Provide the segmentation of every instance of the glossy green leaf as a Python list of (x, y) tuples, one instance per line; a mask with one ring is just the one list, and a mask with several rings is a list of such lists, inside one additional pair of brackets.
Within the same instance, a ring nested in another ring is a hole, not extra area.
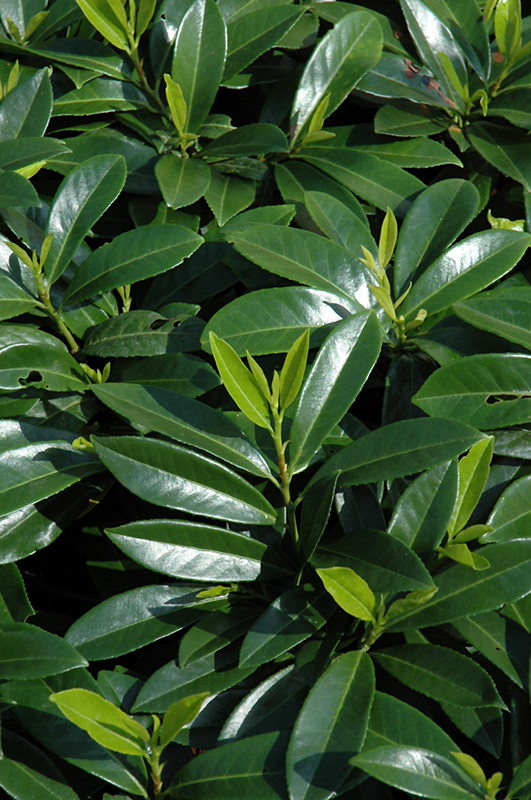
[(469, 800), (484, 796), (478, 786), (457, 764), (437, 753), (417, 747), (397, 746), (383, 746), (362, 753), (351, 760), (352, 765), (360, 768), (380, 781), (408, 792), (435, 800)]
[(205, 700), (209, 696), (207, 692), (189, 696), (177, 701), (168, 708), (165, 714), (160, 730), (160, 746), (165, 747), (169, 744), (184, 726), (195, 718), (199, 712)]
[(414, 202), (401, 227), (396, 250), (394, 265), (394, 286), (397, 297), (403, 292), (414, 275), (428, 266), (450, 246), (476, 215), (479, 203), (479, 194), (472, 183), (458, 179), (451, 179), (435, 183), (422, 192)]
[(405, 491), (396, 505), (388, 529), (388, 534), (397, 538), (417, 553), (433, 551), (440, 544), (447, 530), (457, 495), (458, 474), (456, 461), (450, 461), (422, 473)]
[(200, 335), (204, 324), (193, 316), (182, 320), (177, 317), (168, 320), (159, 313), (141, 310), (133, 310), (106, 320), (96, 327), (92, 328), (85, 341), (84, 354), (105, 357), (161, 356), (165, 354), (186, 352), (198, 349)]
[(363, 747), (363, 751), (369, 751), (381, 746), (392, 745), (404, 745), (412, 747), (425, 747), (451, 759), (451, 752), (456, 750), (457, 746), (446, 732), (427, 716), (412, 705), (392, 696), (376, 691), (374, 695), (367, 732)]
[(59, 492), (83, 478), (101, 470), (101, 466), (95, 454), (85, 454), (73, 449), (67, 441), (55, 441), (29, 445), (6, 451), (0, 454), (0, 468), (2, 472), (2, 484), (0, 488), (0, 515), (6, 515)]
[(329, 544), (322, 545), (315, 553), (312, 562), (314, 566), (325, 567), (349, 567), (366, 581), (374, 592), (395, 593), (407, 590), (425, 590), (433, 587), (432, 578), (420, 559), (405, 545), (382, 531), (374, 530), (367, 530), (349, 534)]
[(324, 625), (331, 609), (324, 596), (325, 592), (318, 592), (310, 587), (298, 587), (282, 593), (251, 626), (243, 642), (240, 653), (240, 667), (255, 668), (261, 664), (269, 662), (311, 636)]
[(461, 3), (457, 0), (443, 0), (443, 2), (437, 2), (433, 0), (425, 0), (425, 3), (445, 24), (475, 71), (484, 83), (488, 81), (490, 70), (490, 51), (487, 27), (478, 3), (474, 0), (466, 3)]
[(453, 303), (464, 299), (481, 290), (500, 278), (519, 262), (531, 242), (530, 234), (504, 230), (492, 230), (475, 234), (459, 242), (431, 264), (418, 279), (401, 307), (402, 312), (406, 319), (413, 319), (422, 307), (431, 315), (448, 307)]
[(336, 326), (321, 349), (303, 386), (299, 401), (290, 432), (290, 458), (289, 469), (291, 474), (304, 468), (332, 429), (345, 415), (363, 386), (377, 359), (380, 351), (380, 325), (374, 312), (365, 312), (351, 317)]
[(232, 347), (226, 342), (210, 332), (210, 345), (216, 364), (219, 373), (226, 389), (236, 404), (250, 420), (260, 427), (270, 429), (269, 412), (269, 404), (253, 373), (244, 364)]
[(202, 148), (201, 155), (212, 157), (229, 157), (263, 155), (261, 154), (288, 152), (289, 148), (285, 134), (277, 126), (266, 123), (254, 123), (241, 126), (217, 138)]
[(31, 206), (35, 206), (39, 207), (42, 205), (32, 183), (21, 175), (15, 172), (0, 170), (0, 201), (1, 207), (10, 207), (27, 208)]
[(87, 384), (83, 378), (83, 374), (78, 364), (58, 338), (40, 331), (34, 326), (12, 324), (2, 326), (0, 333), (0, 346), (2, 350), (2, 359), (0, 363), (0, 385), (2, 389), (15, 390), (25, 386), (32, 386), (46, 388), (52, 391), (72, 391), (85, 389)]
[(71, 304), (108, 290), (127, 284), (131, 284), (166, 271), (177, 265), (201, 245), (202, 237), (183, 227), (176, 225), (157, 225), (138, 228), (119, 235), (111, 242), (96, 250), (78, 269), (65, 294), (63, 302)]
[(498, 500), (488, 520), (488, 524), (495, 528), (492, 532), (484, 534), (481, 538), (481, 542), (495, 542), (510, 541), (516, 539), (526, 538), (530, 535), (529, 524), (531, 517), (531, 497), (529, 491), (529, 487), (531, 480), (529, 476), (525, 476), (511, 484), (502, 494)]
[(125, 162), (121, 156), (96, 156), (83, 163), (69, 174), (62, 183), (57, 192), (50, 210), (45, 230), (45, 235), (53, 234), (52, 244), (45, 263), (45, 272), (49, 282), (54, 282), (64, 271), (73, 257), (77, 249), (92, 226), (116, 198), (124, 185), (126, 174)]
[(269, 8), (259, 7), (242, 16), (229, 21), (227, 28), (228, 39), (227, 56), (222, 81), (226, 82), (268, 50), (276, 45), (295, 23), (301, 15), (301, 10), (290, 6), (274, 6)]
[(376, 598), (366, 581), (350, 568), (335, 566), (326, 568), (316, 569), (317, 573), (321, 579), (326, 590), (343, 610), (354, 617), (374, 623), (377, 607)]
[(531, 782), (531, 756), (528, 756), (516, 769), (512, 780), (509, 786), (508, 796), (511, 797), (527, 796)]
[(6, 792), (7, 796), (15, 798), (37, 797), (41, 800), (78, 800), (78, 795), (67, 785), (35, 770), (23, 763), (5, 757), (0, 760), (0, 787)]
[(462, 453), (483, 437), (480, 433), (462, 423), (440, 418), (422, 418), (396, 422), (375, 430), (340, 451), (326, 462), (311, 480), (309, 488), (320, 478), (340, 472), (339, 485), (357, 485), (411, 475), (449, 460)]
[(68, 689), (50, 696), (50, 700), (56, 704), (69, 720), (87, 732), (98, 743), (111, 750), (129, 755), (146, 756), (150, 753), (148, 748), (149, 734), (143, 726), (109, 701), (97, 694), (83, 689)]
[(531, 387), (529, 380), (529, 367), (531, 356), (507, 354), (488, 354), (468, 357), (446, 365), (431, 375), (412, 401), (427, 413), (442, 415), (461, 420), (482, 429), (503, 427), (524, 422), (529, 418)]
[[(132, 651), (172, 634), (194, 622), (219, 601), (197, 597), (199, 590), (196, 586), (184, 584), (180, 585), (160, 585), (140, 587), (108, 598), (77, 619), (65, 634), (65, 640), (90, 661), (95, 661), (113, 658)], [(157, 549), (155, 541), (152, 550)]]
[(511, 620), (494, 611), (454, 620), (453, 625), (468, 643), (474, 647), (507, 675), (519, 686), (523, 689), (526, 682), (527, 667), (529, 660), (529, 643), (527, 639), (521, 636), (519, 627)]
[(384, 52), (378, 63), (360, 80), (357, 90), (367, 94), (402, 101), (406, 99), (419, 104), (441, 108), (448, 110), (450, 106), (447, 99), (439, 94), (430, 84), (423, 81), (419, 64), (417, 68), (419, 72), (411, 76), (404, 60), (404, 54), (399, 55), (391, 52)]
[(79, 88), (65, 93), (55, 99), (52, 116), (57, 117), (70, 115), (84, 116), (121, 111), (150, 110), (151, 108), (148, 97), (143, 91), (132, 84), (123, 80), (123, 74), (118, 80), (105, 77), (94, 78)]
[(381, 107), (377, 112), (374, 121), (374, 129), (376, 133), (396, 136), (413, 137), (428, 136), (442, 132), (444, 128), (444, 118), (440, 119), (434, 115), (430, 116), (429, 111), (424, 107), (420, 107), (407, 101), (399, 102)]
[[(507, 91), (503, 92), (489, 104), (489, 113), (493, 116), (503, 117), (517, 127), (529, 130), (531, 123), (531, 114), (529, 108), (529, 102), (531, 95), (528, 76), (525, 76), (521, 81), (517, 79), (507, 87)], [(517, 170), (521, 168), (526, 177), (525, 182), (528, 183), (528, 171), (525, 164), (521, 161), (520, 154), (513, 152), (518, 165)], [(490, 150), (492, 157), (487, 160), (503, 159), (504, 154)], [(509, 127), (509, 146), (513, 145), (516, 139), (510, 136), (513, 131)], [(504, 136), (503, 129), (500, 136)], [(479, 145), (478, 149), (485, 145)], [(524, 151), (526, 143), (524, 143)]]
[(347, 206), (339, 200), (331, 195), (321, 192), (308, 191), (304, 195), (304, 203), (313, 220), (328, 238), (359, 256), (362, 245), (375, 254), (376, 250), (376, 245), (369, 229), (366, 219), (362, 219)]
[(292, 111), (292, 140), (295, 141), (307, 124), (316, 108), (326, 95), (330, 95), (326, 115), (331, 114), (343, 101), (367, 71), (377, 63), (381, 53), (383, 42), (381, 27), (370, 12), (357, 11), (344, 17), (322, 39), (305, 65), (294, 100)]
[(13, 281), (4, 273), (0, 271), (0, 320), (10, 319), (34, 308), (36, 301), (30, 294)]
[(402, 217), (409, 209), (416, 196), (425, 189), (425, 184), (408, 172), (374, 155), (358, 151), (353, 148), (313, 147), (305, 147), (298, 156), (329, 175), (366, 201), (383, 210), (390, 207), (396, 216)]
[(348, 142), (355, 145), (355, 151), (372, 154), (399, 167), (406, 168), (428, 168), (444, 164), (454, 164), (458, 166), (462, 166), (461, 160), (443, 145), (425, 137), (417, 137), (400, 141), (394, 140), (371, 143)]
[(0, 626), (0, 677), (5, 680), (22, 678), (27, 679), (43, 677), (60, 673), (87, 665), (86, 660), (69, 644), (60, 637), (29, 624), (12, 622), (3, 622)]
[(52, 92), (48, 69), (44, 68), (35, 73), (30, 79), (18, 85), (5, 97), (0, 105), (0, 137), (1, 141), (23, 137), (35, 137), (43, 135), (48, 125), (52, 109)]
[(0, 623), (7, 622), (23, 622), (35, 612), (29, 601), (21, 574), (18, 568), (15, 564), (2, 564), (0, 567)]
[(93, 386), (93, 391), (100, 400), (139, 426), (143, 431), (149, 430), (161, 433), (183, 443), (199, 448), (255, 475), (270, 477), (271, 473), (263, 456), (241, 430), (224, 415), (204, 404), (163, 388), (122, 383), (118, 384), (107, 383)]
[(337, 475), (330, 479), (325, 478), (315, 491), (310, 493), (304, 498), (301, 508), (300, 533), (301, 551), (306, 559), (310, 559), (321, 537), (325, 531), (332, 508), (332, 504), (334, 500), (337, 481)]
[(274, 174), (279, 189), (285, 202), (295, 203), (297, 206), (305, 204), (305, 193), (316, 191), (330, 195), (342, 203), (365, 224), (369, 231), (367, 218), (361, 204), (348, 189), (322, 171), (307, 164), (303, 161), (293, 159), (289, 162), (276, 165)]
[(294, 281), (306, 284), (316, 289), (333, 293), (345, 299), (354, 299), (366, 306), (371, 304), (367, 283), (371, 280), (370, 272), (344, 248), (314, 233), (307, 231), (267, 224), (262, 224), (231, 235), (231, 239), (239, 252), (265, 269)]
[(50, 137), (44, 137), (40, 138), (36, 137), (25, 136), (10, 140), (5, 140), (0, 142), (0, 168), (8, 170), (17, 170), (40, 161), (45, 161), (61, 154), (69, 152), (68, 147), (58, 140)]
[(253, 667), (243, 668), (237, 666), (237, 649), (227, 648), (220, 652), (210, 654), (184, 667), (177, 666), (174, 660), (154, 672), (146, 682), (138, 694), (133, 707), (133, 713), (154, 712), (165, 712), (173, 702), (197, 693), (206, 692), (215, 695), (228, 689), (248, 677), (257, 668)]
[(208, 189), (210, 182), (210, 170), (207, 163), (199, 159), (193, 158), (182, 158), (173, 153), (162, 156), (155, 166), (155, 171), (162, 195), (166, 203), (170, 208), (175, 209), (190, 205), (202, 197)]
[(531, 143), (526, 132), (510, 127), (481, 122), (471, 125), (467, 132), (470, 142), (483, 158), (503, 173), (521, 183), (527, 191), (531, 191), (531, 176), (530, 165)]
[(311, 689), (293, 729), (286, 760), (287, 777), (290, 796), (294, 800), (325, 800), (338, 790), (350, 772), (349, 755), (361, 750), (366, 733), (375, 688), (374, 667), (368, 655), (358, 650), (341, 655), (328, 668)]
[(266, 289), (242, 295), (216, 313), (207, 324), (202, 336), (203, 347), (208, 350), (208, 335), (211, 330), (232, 346), (239, 355), (244, 356), (247, 350), (253, 355), (258, 355), (279, 352), (287, 352), (304, 331), (309, 328), (311, 345), (317, 344), (317, 336), (322, 341), (332, 325), (349, 315), (364, 310), (356, 301), (333, 293), (301, 287), (285, 287), (276, 289)]
[(120, 371), (120, 376), (125, 384), (141, 384), (148, 387), (158, 387), (189, 397), (196, 397), (221, 384), (216, 372), (200, 358), (178, 353), (169, 353), (162, 355), (137, 359), (125, 362)]
[(224, 175), (212, 169), (210, 183), (205, 195), (205, 199), (214, 215), (219, 226), (222, 226), (235, 215), (249, 207), (255, 199), (256, 185), (254, 181), (247, 180), (231, 175)]
[(153, 570), (180, 578), (216, 583), (236, 582), (278, 577), (289, 571), (289, 566), (263, 543), (246, 535), (217, 527), (176, 520), (147, 520), (105, 530), (111, 541), (131, 558)]
[(94, 437), (93, 442), (98, 454), (105, 465), (126, 488), (151, 503), (169, 508), (175, 508), (194, 514), (238, 522), (260, 524), (273, 524), (277, 514), (261, 492), (231, 470), (215, 461), (179, 446), (152, 439), (125, 436), (109, 438)]
[(531, 350), (531, 293), (522, 287), (517, 289), (500, 289), (489, 292), (484, 292), (465, 301), (454, 304), (454, 311), (461, 319), (477, 328), (484, 330), (527, 348)]
[(218, 800), (246, 800), (251, 797), (255, 800), (276, 800), (280, 797), (285, 798), (285, 782), (283, 757), (286, 744), (285, 738), (277, 732), (271, 732), (226, 744), (209, 751), (188, 762), (174, 777), (170, 791), (175, 792), (185, 800), (208, 800), (214, 797)]
[(121, 3), (112, 0), (76, 0), (84, 14), (90, 22), (102, 36), (117, 48), (129, 51), (128, 27), (126, 13)]
[(258, 616), (259, 610), (250, 606), (245, 606), (240, 604), (219, 609), (208, 614), (186, 632), (182, 638), (179, 648), (179, 663), (182, 668), (199, 659), (216, 652), (245, 634), (253, 620)]
[(504, 709), (505, 705), (498, 692), (494, 682), (487, 672), (470, 658), (450, 649), (430, 644), (405, 644), (380, 650), (372, 657), (388, 672), (407, 686), (438, 701), (460, 706), (485, 707), (494, 706)]
[(453, 724), (473, 742), (498, 759), (500, 758), (502, 744), (504, 736), (504, 723), (502, 711), (498, 708), (472, 708), (441, 703), (441, 707)]
[(412, 609), (392, 623), (388, 628), (393, 631), (403, 631), (435, 625), (491, 610), (524, 597), (529, 593), (531, 568), (530, 562), (531, 544), (527, 539), (495, 544), (480, 549), (480, 553), (490, 562), (490, 568), (480, 571), (475, 571), (465, 566), (457, 564), (453, 565), (444, 572), (434, 577), (434, 582), (438, 588), (437, 593), (420, 607)]
[(225, 66), (227, 43), (227, 33), (225, 24), (217, 6), (212, 0), (194, 0), (180, 23), (175, 41), (171, 71), (173, 79), (180, 85), (187, 107), (186, 132), (198, 133), (209, 112), (217, 92)]
[(461, 86), (465, 86), (467, 82), (467, 71), (464, 57), (454, 37), (449, 29), (433, 11), (421, 0), (401, 0), (401, 7), (412, 37), (424, 62), (441, 83), (443, 94), (451, 100), (453, 105), (463, 106), (462, 100), (457, 92), (453, 91), (452, 83), (443, 69), (439, 53), (444, 53), (449, 60)]

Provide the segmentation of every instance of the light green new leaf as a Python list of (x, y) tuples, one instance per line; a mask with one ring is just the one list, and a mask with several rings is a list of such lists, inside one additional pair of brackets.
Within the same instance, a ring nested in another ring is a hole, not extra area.
[(269, 412), (268, 403), (251, 371), (247, 369), (232, 347), (210, 331), (210, 344), (216, 365), (225, 387), (234, 401), (247, 417), (258, 426), (270, 429)]
[(123, 754), (149, 757), (149, 734), (143, 726), (109, 701), (94, 692), (83, 689), (68, 689), (51, 695), (50, 700), (55, 703), (69, 720), (87, 732), (96, 742), (109, 749)]
[(307, 329), (296, 341), (287, 353), (280, 375), (280, 407), (284, 410), (288, 408), (295, 399), (302, 384), (307, 361), (309, 342), (309, 332)]
[(337, 792), (350, 772), (349, 756), (361, 749), (366, 735), (370, 711), (375, 691), (374, 667), (368, 655), (358, 650), (340, 655), (325, 671), (311, 689), (294, 726), (288, 749), (286, 762), (288, 786), (292, 800), (324, 800)]
[(171, 72), (173, 80), (180, 85), (186, 106), (186, 116), (185, 131), (189, 133), (198, 133), (209, 112), (217, 92), (224, 69), (227, 49), (227, 33), (225, 23), (214, 0), (194, 0), (180, 23), (175, 41)]
[(343, 17), (321, 40), (319, 44), (314, 50), (304, 69), (294, 101), (292, 112), (292, 142), (296, 140), (325, 96), (329, 96), (327, 111), (327, 117), (339, 106), (359, 81), (378, 61), (382, 52), (383, 38), (381, 28), (373, 15), (366, 11), (358, 11), (353, 8), (353, 13)]
[(434, 800), (476, 800), (485, 796), (478, 786), (455, 762), (437, 753), (417, 747), (397, 746), (383, 746), (366, 751), (351, 759), (351, 765), (360, 768), (378, 780), (409, 793)]
[(103, 37), (120, 50), (125, 50), (129, 53), (128, 23), (125, 10), (120, 0), (75, 0), (89, 21)]
[(389, 262), (394, 252), (395, 246), (397, 241), (398, 229), (395, 217), (390, 208), (387, 208), (387, 212), (381, 227), (378, 251), (379, 263), (383, 270)]
[(170, 75), (165, 74), (164, 78), (166, 85), (166, 97), (169, 106), (172, 119), (176, 129), (181, 136), (188, 131), (186, 130), (187, 118), (187, 105), (180, 85), (174, 81)]
[(366, 582), (350, 568), (340, 567), (331, 567), (316, 570), (326, 589), (341, 608), (354, 617), (367, 621), (374, 622), (377, 605), (375, 596)]
[(204, 702), (209, 695), (209, 692), (203, 692), (178, 700), (169, 707), (165, 713), (160, 730), (160, 745), (164, 748), (170, 743), (184, 726), (195, 718), (201, 709)]
[(462, 530), (468, 521), (480, 498), (488, 478), (492, 456), (494, 438), (492, 436), (473, 445), (469, 453), (460, 460), (459, 465), (458, 490), (457, 498), (448, 528), (448, 532), (450, 537)]

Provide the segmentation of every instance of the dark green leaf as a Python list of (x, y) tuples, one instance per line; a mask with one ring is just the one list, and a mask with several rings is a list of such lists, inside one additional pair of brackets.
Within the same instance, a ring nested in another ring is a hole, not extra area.
[(261, 290), (240, 296), (215, 314), (208, 323), (201, 338), (204, 349), (209, 350), (208, 335), (211, 330), (231, 345), (239, 355), (244, 356), (247, 349), (253, 355), (287, 352), (296, 340), (308, 328), (311, 334), (310, 347), (324, 340), (331, 326), (352, 314), (364, 310), (357, 302), (342, 295), (301, 287), (284, 287), (282, 288)]
[(125, 436), (109, 438), (94, 437), (94, 445), (103, 462), (126, 488), (149, 502), (169, 508), (175, 508), (194, 514), (252, 524), (273, 524), (277, 514), (261, 492), (231, 470), (215, 461), (179, 446), (152, 439)]
[(531, 517), (531, 496), (529, 490), (529, 486), (531, 482), (531, 476), (525, 476), (514, 482), (506, 489), (498, 500), (488, 520), (488, 524), (495, 528), (492, 532), (484, 534), (481, 538), (482, 542), (510, 541), (516, 539), (526, 538), (530, 535), (529, 524)]
[(168, 353), (168, 354), (137, 359), (127, 362), (120, 370), (120, 378), (126, 383), (137, 383), (147, 386), (159, 387), (189, 397), (196, 397), (215, 387), (220, 385), (219, 376), (204, 360), (196, 357), (178, 353)]
[(352, 765), (358, 767), (379, 780), (408, 792), (435, 800), (469, 800), (483, 796), (477, 784), (455, 763), (437, 753), (417, 747), (397, 746), (382, 746), (363, 753), (350, 760)]
[(68, 147), (58, 140), (49, 137), (43, 138), (31, 137), (27, 136), (16, 139), (6, 140), (0, 142), (0, 168), (8, 170), (17, 170), (40, 161), (45, 161), (53, 158), (58, 155), (69, 152)]
[(298, 206), (305, 204), (305, 192), (316, 191), (330, 195), (345, 205), (368, 227), (367, 217), (360, 203), (348, 189), (332, 178), (326, 175), (322, 171), (311, 166), (302, 161), (294, 160), (275, 166), (275, 179), (285, 202), (294, 203)]
[(462, 302), (454, 304), (454, 311), (462, 319), (469, 324), (527, 348), (531, 350), (531, 292), (524, 287), (516, 289), (500, 289), (489, 292), (484, 292), (477, 296)]
[(320, 478), (340, 472), (339, 485), (355, 485), (391, 479), (416, 473), (449, 460), (462, 453), (483, 436), (467, 425), (447, 419), (430, 419), (422, 418), (396, 422), (375, 430), (343, 449), (327, 461), (312, 480), (308, 488)]
[(2, 141), (19, 137), (34, 137), (43, 135), (48, 125), (52, 109), (52, 90), (47, 67), (35, 73), (30, 79), (19, 84), (6, 96), (0, 105), (0, 137)]
[(372, 656), (384, 669), (407, 686), (438, 701), (460, 706), (485, 707), (495, 706), (505, 709), (505, 704), (498, 693), (495, 683), (485, 670), (468, 657), (449, 649), (435, 645), (421, 643), (400, 645), (380, 650)]
[(84, 614), (70, 627), (64, 639), (90, 661), (114, 658), (156, 641), (188, 626), (221, 601), (208, 598), (198, 598), (199, 589), (194, 585), (167, 585), (145, 586), (111, 597)]
[(504, 735), (504, 727), (503, 712), (498, 708), (477, 708), (465, 707), (441, 703), (442, 708), (453, 724), (473, 742), (498, 759), (500, 758)]
[(469, 644), (474, 647), (513, 680), (519, 687), (523, 689), (527, 680), (526, 676), (530, 653), (528, 637), (521, 637), (521, 629), (510, 619), (494, 611), (490, 611), (470, 617), (465, 617), (454, 621), (453, 625)]
[(399, 101), (391, 105), (385, 105), (378, 110), (374, 120), (374, 129), (376, 133), (397, 136), (428, 136), (442, 132), (445, 127), (444, 117), (439, 118), (436, 114), (431, 115), (426, 107), (420, 107), (412, 103)]
[(461, 420), (482, 429), (503, 427), (528, 421), (531, 390), (529, 367), (531, 363), (531, 356), (508, 354), (489, 354), (468, 357), (445, 365), (431, 375), (412, 400), (428, 414), (438, 414)]
[(483, 123), (475, 123), (468, 128), (467, 134), (474, 148), (490, 163), (503, 173), (523, 184), (526, 191), (531, 191), (531, 171), (530, 167), (531, 143), (526, 132), (510, 127), (481, 122)]
[(530, 234), (506, 230), (492, 230), (475, 234), (459, 242), (431, 264), (418, 279), (401, 307), (402, 315), (412, 320), (422, 307), (431, 315), (448, 307), (453, 303), (464, 299), (486, 287), (504, 275), (519, 262), (531, 242)]
[(251, 606), (236, 605), (226, 607), (210, 613), (204, 617), (183, 635), (179, 648), (179, 664), (184, 667), (195, 661), (219, 650), (242, 636), (247, 630), (258, 614), (258, 609)]
[(141, 310), (136, 310), (110, 318), (91, 330), (85, 341), (84, 354), (108, 357), (159, 356), (165, 354), (186, 352), (199, 349), (199, 337), (204, 325), (199, 319), (193, 317), (180, 321), (178, 317), (171, 319), (166, 319), (159, 313)]
[(256, 182), (229, 175), (224, 175), (212, 169), (210, 184), (205, 194), (205, 198), (220, 227), (237, 214), (250, 206), (254, 202), (256, 191)]
[[(529, 129), (531, 125), (531, 114), (529, 108), (531, 96), (528, 77), (526, 75), (525, 84), (519, 84), (518, 80), (507, 87), (507, 91), (504, 91), (497, 96), (489, 106), (489, 115), (502, 117), (520, 128)], [(522, 167), (526, 174), (526, 183), (527, 181), (527, 170), (524, 164), (520, 162)], [(513, 133), (510, 127), (508, 130), (509, 136)], [(511, 145), (515, 142), (511, 137), (509, 140)], [(516, 159), (520, 160), (518, 156), (515, 152)], [(503, 158), (503, 154), (499, 155)]]
[(324, 625), (333, 605), (329, 603), (323, 591), (317, 592), (309, 587), (298, 587), (287, 591), (278, 597), (250, 628), (243, 642), (240, 654), (240, 665), (245, 668), (250, 667), (254, 669), (261, 664), (269, 662), (311, 636)]
[(120, 193), (126, 179), (126, 168), (124, 159), (120, 156), (95, 156), (74, 169), (62, 183), (56, 194), (48, 216), (45, 231), (46, 235), (53, 234), (53, 239), (45, 264), (45, 271), (49, 282), (53, 283), (65, 270), (88, 231)]
[(305, 468), (328, 434), (345, 415), (363, 386), (379, 355), (381, 330), (377, 317), (373, 312), (365, 312), (351, 317), (336, 326), (321, 349), (303, 386), (290, 432), (290, 460), (289, 469), (291, 474)]
[(483, 82), (487, 83), (489, 77), (491, 58), (487, 27), (481, 13), (478, 3), (474, 0), (463, 4), (457, 0), (444, 0), (440, 3), (435, 0), (425, 0), (425, 4), (443, 21), (448, 28), (471, 65)]
[(452, 179), (435, 183), (422, 192), (414, 202), (401, 227), (396, 249), (394, 265), (394, 286), (397, 297), (407, 288), (408, 283), (418, 271), (420, 272), (440, 256), (445, 249), (450, 246), (476, 215), (479, 203), (479, 195), (472, 182), (456, 179)]
[(329, 96), (326, 114), (330, 115), (343, 101), (369, 69), (373, 67), (380, 58), (383, 42), (382, 31), (374, 16), (368, 12), (358, 11), (343, 17), (322, 39), (307, 62), (300, 80), (298, 89), (294, 99), (292, 114), (292, 140), (295, 141), (308, 124), (314, 112), (325, 97)]
[(131, 83), (124, 81), (122, 74), (121, 79), (116, 80), (104, 77), (95, 78), (79, 88), (66, 93), (55, 99), (52, 117), (71, 115), (85, 116), (118, 111), (138, 110), (142, 109), (151, 110), (151, 106), (145, 93)]
[(15, 564), (1, 564), (0, 569), (0, 623), (7, 622), (25, 622), (28, 616), (33, 614), (34, 610), (29, 601), (21, 574), (18, 568)]
[(186, 444), (202, 449), (232, 464), (256, 475), (270, 477), (271, 473), (262, 455), (240, 429), (221, 413), (204, 404), (162, 388), (128, 384), (117, 384), (107, 383), (102, 385), (94, 385), (93, 390), (98, 398), (119, 413), (138, 425), (144, 431), (156, 431)]
[(217, 583), (248, 581), (280, 577), (290, 569), (282, 560), (263, 543), (246, 535), (217, 527), (182, 521), (160, 520), (148, 520), (106, 530), (107, 536), (132, 559), (153, 570), (178, 578)]
[(366, 201), (373, 204), (378, 208), (385, 210), (390, 207), (396, 216), (404, 216), (417, 195), (425, 189), (425, 184), (416, 177), (391, 163), (368, 153), (364, 153), (353, 148), (315, 147), (309, 146), (300, 151), (299, 157), (332, 177)]
[(173, 209), (177, 209), (192, 204), (202, 197), (208, 189), (211, 177), (210, 170), (207, 163), (197, 158), (182, 158), (173, 153), (162, 156), (155, 166), (155, 172), (161, 192), (167, 205)]
[(343, 203), (331, 195), (320, 192), (305, 192), (304, 202), (313, 220), (328, 238), (349, 250), (355, 255), (360, 256), (362, 245), (376, 255), (377, 249), (366, 219), (361, 218)]
[(435, 625), (498, 608), (505, 604), (512, 603), (528, 594), (531, 586), (531, 543), (528, 539), (490, 545), (481, 549), (481, 554), (490, 562), (490, 568), (480, 571), (475, 571), (465, 566), (457, 564), (453, 565), (444, 572), (434, 577), (434, 581), (438, 588), (437, 593), (421, 606), (411, 610), (390, 625), (390, 630), (403, 631)]
[(366, 581), (374, 592), (393, 593), (409, 590), (425, 590), (433, 587), (432, 578), (420, 559), (405, 545), (383, 532), (376, 530), (366, 530), (350, 534), (332, 543), (321, 546), (314, 555), (312, 563), (319, 568), (336, 566), (347, 567), (353, 570)]
[(337, 475), (330, 479), (325, 479), (316, 487), (315, 491), (310, 493), (304, 498), (301, 508), (300, 534), (301, 550), (306, 559), (310, 559), (321, 537), (326, 529), (335, 495), (337, 480)]
[(0, 170), (0, 206), (8, 208), (10, 207), (25, 208), (32, 206), (40, 207), (42, 204), (32, 184), (28, 180), (18, 173)]
[(268, 8), (261, 7), (229, 22), (227, 27), (228, 41), (227, 56), (222, 81), (226, 82), (235, 75), (276, 44), (299, 18), (302, 10), (291, 6), (278, 6)]
[[(409, 71), (405, 62), (404, 55), (398, 55), (384, 51), (380, 60), (361, 80), (356, 88), (364, 93), (381, 97), (397, 99), (401, 101), (405, 99), (410, 100), (415, 103), (438, 107), (448, 110), (450, 105), (445, 98), (440, 96), (430, 84), (426, 84), (422, 79), (422, 75), (419, 64), (419, 72), (411, 77), (407, 75)], [(440, 118), (445, 119), (446, 115)]]
[(374, 669), (370, 658), (359, 650), (342, 655), (333, 662), (311, 689), (293, 729), (286, 760), (288, 786), (292, 800), (323, 800), (338, 790), (350, 772), (348, 757), (352, 753), (361, 750), (366, 733), (374, 692)]
[(0, 272), (0, 320), (9, 319), (17, 316), (34, 308), (36, 301), (30, 294), (9, 278), (7, 274)]
[(171, 790), (186, 800), (208, 800), (214, 797), (218, 800), (247, 800), (251, 797), (255, 800), (287, 800), (285, 785), (285, 770), (283, 760), (286, 744), (285, 737), (277, 732), (272, 732), (229, 743), (202, 754), (198, 758), (188, 762), (174, 777)]
[(63, 783), (46, 776), (22, 763), (5, 757), (0, 760), (0, 787), (11, 797), (16, 798), (37, 797), (41, 800), (78, 800), (78, 795), (68, 786)]
[(272, 153), (288, 152), (289, 148), (285, 134), (275, 125), (263, 123), (255, 123), (244, 125), (217, 138), (202, 148), (201, 154), (210, 157), (220, 157), (251, 156)]
[(355, 151), (372, 154), (399, 167), (408, 168), (427, 168), (444, 164), (455, 164), (462, 167), (462, 162), (447, 148), (439, 143), (427, 138), (414, 138), (400, 141), (396, 140), (363, 144), (355, 143)]
[(177, 265), (199, 247), (203, 241), (201, 237), (186, 228), (176, 225), (155, 225), (135, 229), (119, 235), (111, 242), (98, 249), (79, 267), (65, 294), (64, 303), (70, 304), (126, 284), (131, 284), (166, 271)]
[(73, 647), (58, 636), (26, 623), (5, 622), (0, 625), (0, 677), (5, 680), (14, 679), (28, 679), (49, 676), (87, 665), (86, 661)]
[(227, 33), (225, 23), (214, 0), (195, 0), (184, 16), (178, 29), (174, 47), (171, 75), (181, 88), (187, 108), (185, 130), (191, 133), (198, 133), (209, 112), (215, 97), (224, 71), (227, 48)]

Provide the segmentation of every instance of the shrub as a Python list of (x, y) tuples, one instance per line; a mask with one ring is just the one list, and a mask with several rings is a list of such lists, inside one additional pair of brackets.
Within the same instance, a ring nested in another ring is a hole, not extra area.
[(159, 797), (258, 800), (387, 800), (415, 796), (445, 800), (531, 798), (531, 746), (528, 733), (531, 585), (530, 491), (531, 291), (525, 272), (530, 237), (531, 17), (521, 17), (519, 0), (400, 0), (400, 4), (269, 0), (50, 0), (25, 0), (0, 7), (0, 467), (0, 692), (2, 723), (1, 790), (18, 800)]

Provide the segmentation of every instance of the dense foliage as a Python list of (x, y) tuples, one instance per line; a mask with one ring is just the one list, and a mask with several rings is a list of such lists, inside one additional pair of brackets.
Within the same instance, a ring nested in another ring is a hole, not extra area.
[(522, 18), (519, 0), (365, 0), (364, 5), (316, 0), (1, 0), (0, 13), (0, 795), (21, 800), (99, 800), (166, 797), (196, 800), (394, 800), (414, 796), (446, 800), (531, 798), (531, 740), (528, 723), (531, 610), (531, 288), (526, 276), (531, 224), (531, 17)]

